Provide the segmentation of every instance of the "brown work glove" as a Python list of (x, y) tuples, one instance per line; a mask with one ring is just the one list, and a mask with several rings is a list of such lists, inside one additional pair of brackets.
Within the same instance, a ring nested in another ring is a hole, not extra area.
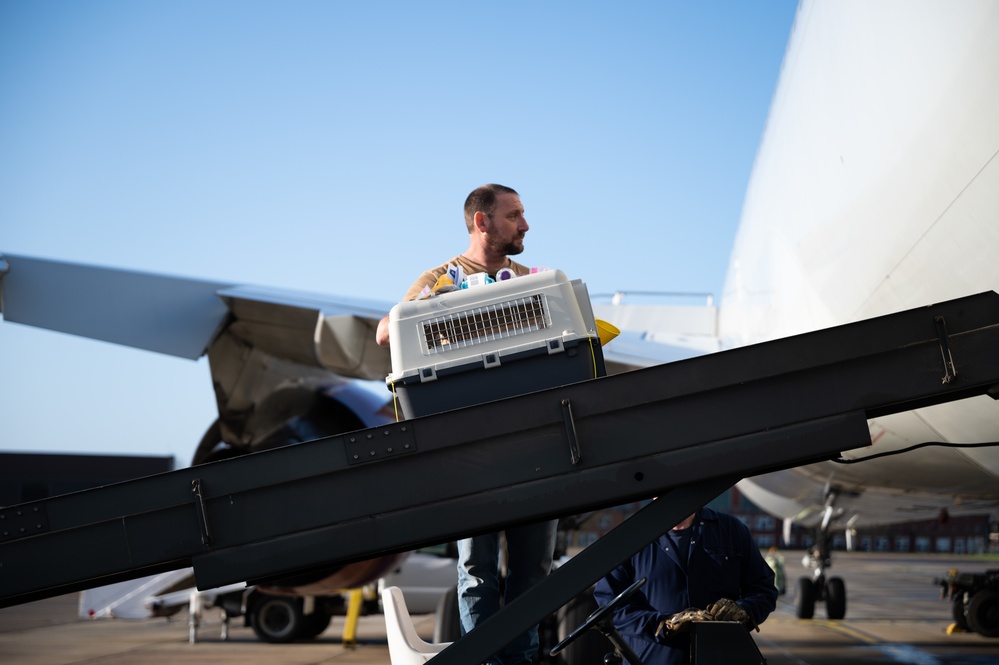
[(670, 615), (661, 621), (654, 636), (659, 637), (661, 632), (666, 637), (670, 637), (690, 630), (690, 625), (695, 622), (706, 621), (711, 621), (715, 619), (708, 611), (693, 608), (689, 608), (682, 611)]
[(726, 598), (722, 598), (708, 606), (707, 611), (715, 621), (736, 621), (744, 624), (750, 629), (754, 629), (759, 633), (759, 628), (746, 611), (735, 602)]

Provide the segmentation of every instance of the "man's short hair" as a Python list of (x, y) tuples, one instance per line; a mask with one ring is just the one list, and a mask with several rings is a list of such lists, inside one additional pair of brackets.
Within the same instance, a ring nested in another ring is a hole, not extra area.
[(467, 196), (464, 206), (464, 213), (467, 229), (470, 234), (474, 227), (474, 213), (480, 211), (486, 214), (492, 214), (495, 209), (498, 194), (510, 194), (519, 195), (515, 190), (509, 187), (497, 184), (486, 184), (475, 189)]

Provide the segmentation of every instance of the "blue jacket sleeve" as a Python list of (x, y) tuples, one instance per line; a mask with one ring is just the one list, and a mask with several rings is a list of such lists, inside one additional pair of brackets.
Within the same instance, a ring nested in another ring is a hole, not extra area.
[(775, 583), (774, 573), (761, 554), (749, 531), (739, 522), (742, 541), (741, 549), (748, 554), (743, 559), (743, 568), (741, 578), (741, 597), (735, 600), (751, 617), (757, 625), (761, 624), (776, 608), (778, 593)]
[[(633, 641), (657, 642), (655, 634), (659, 624), (667, 615), (657, 611), (650, 603), (640, 587), (622, 607), (618, 607), (614, 614), (613, 624), (621, 635)], [(630, 559), (612, 571), (598, 582), (594, 590), (594, 596), (599, 606), (603, 606), (609, 603), (638, 579), (640, 575), (636, 577), (633, 563)]]

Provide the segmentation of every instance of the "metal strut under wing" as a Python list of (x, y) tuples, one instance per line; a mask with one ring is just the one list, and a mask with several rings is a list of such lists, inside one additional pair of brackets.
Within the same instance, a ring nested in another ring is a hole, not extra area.
[(646, 525), (613, 532), (546, 581), (517, 617), (505, 611), (493, 619), (511, 624), (498, 632), (477, 630), (438, 656), (442, 664), (463, 662), (451, 653), (483, 648), (538, 621), (552, 602), (558, 607), (622, 559), (655, 537), (664, 517), (677, 520), (739, 478), (835, 457), (840, 451), (870, 444), (866, 418), (982, 394), (996, 395), (999, 376), (999, 294), (988, 293), (812, 333), (557, 388), (0, 510), (0, 607), (193, 564), (200, 589), (303, 572), (504, 527), (668, 494), (644, 510), (664, 511)]

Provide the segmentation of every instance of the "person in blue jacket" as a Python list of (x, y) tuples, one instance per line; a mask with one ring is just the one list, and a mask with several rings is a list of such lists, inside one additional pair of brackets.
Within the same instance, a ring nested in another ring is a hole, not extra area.
[(690, 622), (706, 620), (731, 620), (743, 622), (750, 629), (757, 628), (775, 608), (778, 595), (773, 571), (762, 556), (747, 527), (735, 517), (707, 508), (701, 508), (617, 567), (597, 583), (593, 594), (599, 606), (606, 605), (638, 579), (645, 577), (647, 581), (614, 615), (613, 620), (616, 629), (646, 665), (685, 665), (690, 662), (689, 632)]

